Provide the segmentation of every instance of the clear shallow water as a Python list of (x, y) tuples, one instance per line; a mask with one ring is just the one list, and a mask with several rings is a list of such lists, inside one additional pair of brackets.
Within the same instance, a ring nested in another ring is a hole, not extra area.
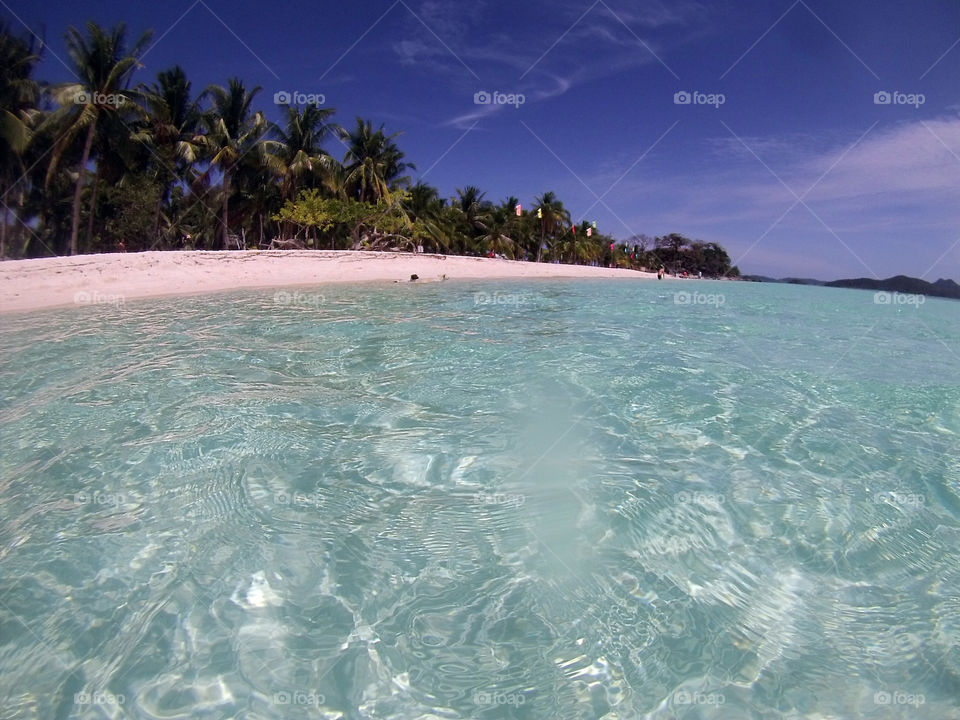
[(960, 303), (930, 299), (920, 306), (875, 305), (872, 292), (733, 283), (582, 281), (334, 287), (160, 300), (0, 317), (0, 717), (695, 718), (958, 718), (960, 705)]

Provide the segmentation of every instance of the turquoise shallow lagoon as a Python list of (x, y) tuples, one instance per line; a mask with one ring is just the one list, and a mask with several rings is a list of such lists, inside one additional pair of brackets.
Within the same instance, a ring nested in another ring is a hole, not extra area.
[(960, 302), (879, 303), (866, 291), (724, 282), (463, 282), (423, 285), (332, 286), (144, 301), (0, 316), (0, 718), (80, 718), (960, 718)]

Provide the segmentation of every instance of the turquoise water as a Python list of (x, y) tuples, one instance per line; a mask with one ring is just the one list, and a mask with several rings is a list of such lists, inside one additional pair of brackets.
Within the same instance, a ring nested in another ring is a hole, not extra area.
[(333, 287), (141, 301), (0, 317), (0, 717), (77, 718), (959, 718), (960, 699), (960, 303), (929, 298), (923, 303), (877, 303), (870, 292), (745, 283), (544, 281)]

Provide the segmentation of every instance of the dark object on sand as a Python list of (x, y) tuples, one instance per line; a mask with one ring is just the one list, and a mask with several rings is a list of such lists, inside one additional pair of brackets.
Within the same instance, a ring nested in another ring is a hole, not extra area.
[(419, 276), (416, 274), (412, 274), (410, 278), (410, 281), (415, 281), (419, 279)]

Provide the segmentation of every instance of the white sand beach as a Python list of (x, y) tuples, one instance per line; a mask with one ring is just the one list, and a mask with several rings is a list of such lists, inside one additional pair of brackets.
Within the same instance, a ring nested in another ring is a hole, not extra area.
[(20, 312), (72, 305), (124, 302), (140, 298), (246, 289), (317, 285), (326, 283), (410, 281), (411, 275), (416, 274), (421, 282), (464, 279), (587, 278), (656, 279), (655, 273), (574, 265), (550, 264), (471, 257), (428, 255), (392, 252), (310, 251), (152, 251), (139, 253), (119, 253), (7, 261), (0, 263), (0, 312)]

